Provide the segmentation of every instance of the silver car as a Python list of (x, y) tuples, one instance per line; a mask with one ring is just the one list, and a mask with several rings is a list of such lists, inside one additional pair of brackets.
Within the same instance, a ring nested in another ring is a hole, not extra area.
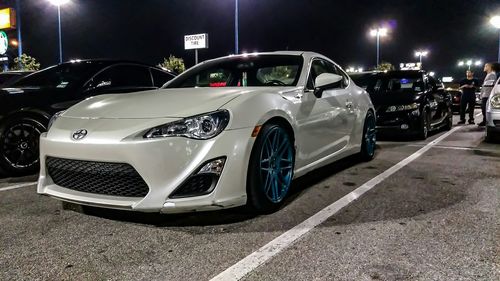
[(496, 82), (489, 99), (487, 103), (486, 111), (487, 129), (486, 140), (492, 140), (496, 138), (500, 135), (500, 77)]

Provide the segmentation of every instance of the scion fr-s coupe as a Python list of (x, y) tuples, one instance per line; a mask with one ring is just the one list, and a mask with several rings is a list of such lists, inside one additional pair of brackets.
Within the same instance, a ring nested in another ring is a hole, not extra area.
[(366, 160), (373, 159), (376, 141), (374, 109), (367, 92), (356, 86), (342, 69), (329, 59), (319, 54), (307, 52), (277, 52), (231, 56), (207, 61), (192, 68), (166, 84), (162, 90), (127, 94), (113, 94), (90, 98), (55, 116), (47, 133), (41, 136), (41, 169), (38, 186), (39, 193), (74, 203), (108, 208), (168, 213), (223, 209), (247, 204), (257, 212), (268, 212), (278, 209), (289, 191), (292, 179), (351, 154), (359, 154)]

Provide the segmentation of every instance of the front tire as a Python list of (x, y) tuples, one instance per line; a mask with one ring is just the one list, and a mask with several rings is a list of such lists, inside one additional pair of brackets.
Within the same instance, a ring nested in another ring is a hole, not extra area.
[(427, 109), (424, 109), (422, 113), (421, 123), (420, 126), (418, 134), (418, 138), (421, 140), (425, 140), (427, 139), (430, 128), (430, 125), (428, 113)]
[(363, 161), (369, 161), (373, 159), (375, 154), (376, 146), (376, 122), (375, 117), (372, 111), (368, 111), (365, 119), (363, 131), (361, 150), (360, 155)]
[(488, 142), (492, 143), (497, 142), (500, 134), (497, 133), (493, 131), (494, 130), (489, 127), (486, 127), (486, 134), (485, 141)]
[(36, 173), (39, 169), (39, 139), (41, 134), (47, 130), (43, 122), (31, 117), (19, 117), (9, 120), (0, 127), (0, 167), (9, 175), (15, 176), (26, 175)]
[(292, 182), (295, 160), (294, 142), (289, 132), (282, 126), (276, 123), (271, 123), (263, 126), (257, 138), (251, 153), (248, 172), (247, 181), (248, 206), (258, 213), (269, 213), (278, 210), (281, 206), (290, 188)]
[(445, 121), (444, 129), (447, 131), (451, 130), (453, 126), (453, 113), (451, 108), (449, 108), (448, 112), (448, 116)]

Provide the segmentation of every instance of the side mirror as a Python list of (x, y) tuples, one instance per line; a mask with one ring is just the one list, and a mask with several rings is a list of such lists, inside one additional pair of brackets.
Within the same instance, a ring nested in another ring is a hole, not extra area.
[(342, 80), (343, 78), (342, 76), (330, 73), (324, 73), (315, 78), (315, 87), (314, 94), (319, 98), (321, 97), (324, 90), (334, 88), (340, 86), (339, 84)]

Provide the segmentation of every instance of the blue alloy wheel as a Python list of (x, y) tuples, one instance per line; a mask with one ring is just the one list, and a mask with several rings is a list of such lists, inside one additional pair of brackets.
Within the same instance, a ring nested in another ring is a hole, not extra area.
[(372, 111), (369, 111), (366, 116), (363, 129), (363, 133), (361, 146), (361, 150), (360, 154), (362, 159), (366, 161), (372, 160), (375, 154), (376, 146), (376, 122), (375, 117)]
[(290, 187), (293, 175), (294, 155), (293, 146), (289, 136), (285, 130), (278, 126), (273, 126), (263, 137), (263, 144), (260, 153), (260, 178), (265, 196), (273, 203), (280, 203), (286, 196)]

